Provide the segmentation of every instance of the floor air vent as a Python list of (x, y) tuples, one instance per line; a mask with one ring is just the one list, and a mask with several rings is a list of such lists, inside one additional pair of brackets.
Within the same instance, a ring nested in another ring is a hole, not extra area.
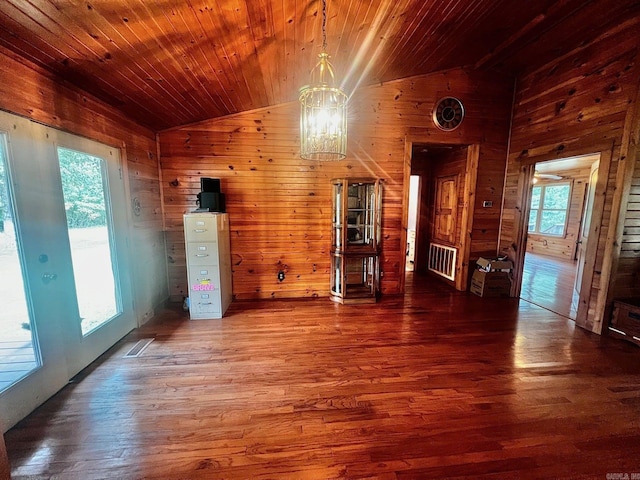
[(137, 342), (124, 356), (124, 358), (136, 358), (141, 356), (141, 355), (154, 339), (155, 338), (150, 338), (146, 339), (142, 339)]
[(454, 281), (455, 279), (456, 258), (457, 252), (456, 248), (434, 243), (430, 243), (428, 265), (428, 270), (433, 272), (449, 280)]

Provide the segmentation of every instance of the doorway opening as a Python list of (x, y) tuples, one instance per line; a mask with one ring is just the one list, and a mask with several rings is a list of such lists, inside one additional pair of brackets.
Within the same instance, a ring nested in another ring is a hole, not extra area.
[(468, 264), (470, 223), (473, 218), (473, 203), (471, 199), (476, 177), (478, 157), (477, 146), (460, 145), (412, 143), (409, 148), (411, 153), (410, 166), (405, 172), (405, 178), (408, 184), (406, 217), (407, 233), (405, 268), (405, 284), (408, 277), (413, 281), (428, 276), (434, 281), (443, 283), (458, 290), (466, 290), (469, 272), (466, 266)]
[(406, 257), (405, 272), (413, 272), (415, 267), (415, 248), (416, 232), (418, 216), (418, 212), (420, 189), (420, 175), (410, 175), (409, 196), (409, 200), (407, 224), (407, 238)]
[(536, 163), (533, 167), (533, 180), (530, 187), (528, 208), (529, 214), (526, 230), (526, 244), (520, 298), (561, 315), (576, 320), (577, 312), (584, 271), (585, 258), (593, 209), (600, 157), (600, 153)]

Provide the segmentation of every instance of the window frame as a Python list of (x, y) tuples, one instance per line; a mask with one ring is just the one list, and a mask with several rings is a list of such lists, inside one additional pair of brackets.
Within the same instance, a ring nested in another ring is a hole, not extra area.
[[(527, 225), (527, 235), (534, 235), (557, 238), (566, 238), (570, 211), (573, 187), (573, 180), (564, 180), (539, 182), (533, 185), (532, 186), (531, 194), (529, 204), (529, 213), (533, 210), (537, 210), (534, 228), (534, 230), (529, 230)], [(569, 188), (567, 205), (565, 210), (565, 220), (563, 226), (562, 233), (558, 234), (543, 233), (539, 231), (543, 211), (563, 211), (563, 209), (557, 209), (543, 208), (545, 192), (547, 187), (553, 187), (562, 186), (565, 185)], [(541, 188), (539, 207), (536, 209), (532, 208), (533, 196), (533, 190), (536, 186)]]

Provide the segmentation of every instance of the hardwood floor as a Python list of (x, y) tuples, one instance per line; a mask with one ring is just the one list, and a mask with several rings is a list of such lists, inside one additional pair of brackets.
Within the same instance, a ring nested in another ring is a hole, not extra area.
[[(522, 300), (480, 298), (416, 276), (405, 297), (385, 297), (377, 305), (339, 305), (325, 299), (234, 302), (223, 320), (190, 321), (180, 309), (169, 309), (124, 339), (48, 402), (6, 434), (7, 447), (15, 478), (95, 479), (100, 478), (216, 479), (445, 478), (568, 478), (605, 478), (606, 473), (640, 473), (640, 350), (635, 345), (582, 331), (569, 320)], [(139, 358), (122, 358), (140, 338), (155, 338)]]
[(577, 298), (573, 301), (577, 264), (575, 263), (533, 253), (527, 252), (524, 265), (522, 286), (520, 298), (564, 316), (575, 319), (576, 313)]

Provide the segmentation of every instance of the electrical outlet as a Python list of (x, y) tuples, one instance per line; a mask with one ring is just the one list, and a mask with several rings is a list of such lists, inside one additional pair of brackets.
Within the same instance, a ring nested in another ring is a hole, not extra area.
[(278, 274), (278, 281), (282, 282), (285, 278), (285, 272), (283, 271), (279, 271)]

